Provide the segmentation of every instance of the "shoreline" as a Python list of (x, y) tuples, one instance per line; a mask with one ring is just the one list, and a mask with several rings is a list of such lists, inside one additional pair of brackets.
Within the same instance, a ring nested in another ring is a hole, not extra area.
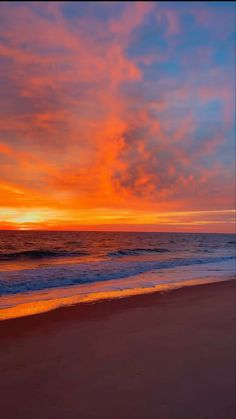
[(66, 287), (58, 287), (16, 294), (2, 295), (0, 305), (0, 323), (9, 319), (26, 317), (54, 310), (63, 307), (70, 307), (79, 304), (92, 303), (109, 300), (114, 300), (132, 297), (133, 296), (150, 294), (158, 292), (165, 292), (180, 288), (227, 281), (236, 278), (233, 274), (232, 261), (228, 261), (228, 266), (224, 271), (217, 269), (217, 265), (210, 266), (209, 272), (205, 267), (200, 267), (190, 272), (188, 267), (182, 267), (179, 271), (174, 268), (166, 269), (161, 272), (149, 271), (140, 275), (130, 276), (125, 278), (88, 283)]
[(155, 290), (145, 293), (130, 295), (125, 295), (124, 297), (116, 298), (107, 298), (90, 301), (86, 301), (64, 306), (59, 306), (54, 309), (29, 315), (1, 320), (0, 321), (0, 338), (1, 336), (1, 331), (3, 331), (12, 325), (20, 325), (24, 323), (30, 323), (47, 322), (52, 320), (52, 322), (65, 318), (71, 319), (71, 316), (80, 314), (85, 315), (91, 311), (103, 311), (103, 309), (111, 309), (117, 311), (131, 307), (135, 307), (140, 304), (150, 303), (152, 299), (157, 301), (166, 298), (177, 297), (182, 294), (183, 295), (200, 290), (217, 289), (226, 286), (232, 287), (235, 292), (235, 305), (236, 303), (236, 279), (231, 277), (220, 280), (217, 280), (210, 282), (195, 283), (190, 285), (186, 284), (182, 286), (177, 286), (173, 288), (167, 288), (159, 290)]

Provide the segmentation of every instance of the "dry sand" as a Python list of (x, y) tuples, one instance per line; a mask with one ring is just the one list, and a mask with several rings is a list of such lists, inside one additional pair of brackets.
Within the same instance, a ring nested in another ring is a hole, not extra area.
[(191, 287), (164, 294), (154, 294), (92, 304), (83, 304), (30, 317), (0, 322), (0, 395), (1, 399), (0, 412), (2, 419), (52, 419), (98, 418), (111, 419), (235, 419), (235, 286), (233, 281), (217, 284)]

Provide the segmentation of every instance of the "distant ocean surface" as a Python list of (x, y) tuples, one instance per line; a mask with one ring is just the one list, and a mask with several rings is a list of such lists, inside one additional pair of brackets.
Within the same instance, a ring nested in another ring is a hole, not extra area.
[(57, 307), (85, 301), (93, 301), (106, 298), (118, 298), (123, 296), (163, 290), (181, 286), (221, 280), (232, 278), (235, 274), (235, 236), (230, 234), (161, 233), (95, 232), (62, 232), (0, 231), (0, 319), (23, 316), (50, 310)]

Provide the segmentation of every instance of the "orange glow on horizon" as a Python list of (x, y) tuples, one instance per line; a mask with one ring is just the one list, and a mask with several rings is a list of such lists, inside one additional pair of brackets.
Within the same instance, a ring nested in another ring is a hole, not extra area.
[[(220, 232), (229, 232), (233, 231), (235, 210), (207, 211), (201, 211), (157, 212), (147, 212), (139, 210), (121, 210), (101, 209), (77, 211), (45, 209), (39, 208), (30, 210), (26, 209), (17, 209), (7, 208), (0, 212), (0, 229), (27, 230), (74, 230), (129, 231), (199, 231), (206, 230), (210, 232), (214, 231), (215, 224)], [(231, 227), (227, 230), (226, 225)]]

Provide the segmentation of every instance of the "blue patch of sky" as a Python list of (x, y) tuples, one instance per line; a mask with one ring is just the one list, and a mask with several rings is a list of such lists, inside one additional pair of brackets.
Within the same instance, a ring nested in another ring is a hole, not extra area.
[(146, 55), (157, 52), (160, 53), (165, 53), (167, 49), (168, 45), (167, 41), (164, 35), (165, 25), (161, 25), (157, 23), (155, 15), (150, 15), (144, 24), (138, 27), (133, 30), (129, 45), (126, 51), (128, 57), (133, 58), (137, 58), (140, 56)]
[(65, 18), (69, 20), (72, 20), (80, 18), (86, 19), (86, 17), (94, 18), (98, 20), (106, 22), (108, 20), (112, 18), (117, 18), (122, 12), (124, 8), (124, 4), (121, 2), (102, 2), (90, 1), (86, 2), (82, 1), (83, 2), (65, 2), (61, 7), (62, 12)]

